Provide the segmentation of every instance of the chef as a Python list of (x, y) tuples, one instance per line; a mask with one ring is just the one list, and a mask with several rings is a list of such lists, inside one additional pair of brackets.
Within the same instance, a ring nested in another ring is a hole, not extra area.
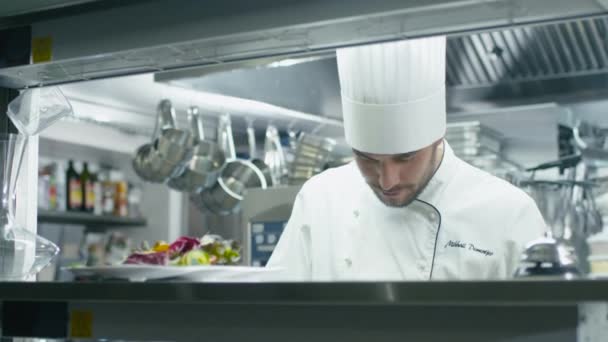
[(326, 171), (308, 180), (297, 196), (290, 219), (267, 266), (282, 268), (287, 279), (304, 281), (385, 280), (505, 279), (512, 276), (526, 243), (542, 235), (545, 226), (542, 216), (531, 198), (514, 186), (468, 164), (457, 157), (444, 139), (446, 130), (445, 55), (446, 37), (433, 37), (341, 49), (336, 52), (341, 90), (345, 136), (355, 155), (355, 161), (347, 165)]

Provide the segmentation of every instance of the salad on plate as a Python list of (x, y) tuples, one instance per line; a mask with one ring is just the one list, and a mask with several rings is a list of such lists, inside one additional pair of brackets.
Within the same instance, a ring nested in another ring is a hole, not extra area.
[(220, 236), (207, 234), (200, 238), (185, 236), (179, 238), (170, 244), (163, 241), (156, 242), (151, 248), (147, 242), (142, 243), (142, 246), (134, 250), (123, 260), (117, 264), (93, 266), (75, 265), (66, 268), (79, 280), (102, 279), (126, 279), (132, 281), (140, 281), (177, 278), (195, 280), (193, 281), (216, 279), (220, 276), (238, 276), (267, 271), (245, 266), (236, 266), (241, 259), (241, 248), (235, 241), (222, 239)]
[(241, 259), (241, 249), (238, 243), (232, 240), (224, 240), (218, 235), (207, 234), (200, 238), (184, 236), (179, 238), (170, 244), (163, 241), (158, 241), (151, 247), (145, 242), (137, 249), (130, 254), (123, 263), (126, 265), (148, 265), (171, 266), (221, 265), (236, 265)]

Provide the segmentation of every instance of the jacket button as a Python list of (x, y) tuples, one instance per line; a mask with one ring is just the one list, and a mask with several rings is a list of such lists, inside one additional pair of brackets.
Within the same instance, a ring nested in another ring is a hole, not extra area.
[(350, 268), (352, 265), (352, 260), (350, 258), (346, 258), (344, 259), (346, 266)]
[(353, 213), (354, 217), (357, 218), (359, 217), (359, 212), (358, 210), (354, 210)]
[(437, 216), (438, 217), (436, 213), (433, 212), (429, 214), (429, 218), (432, 222), (433, 221), (437, 220)]

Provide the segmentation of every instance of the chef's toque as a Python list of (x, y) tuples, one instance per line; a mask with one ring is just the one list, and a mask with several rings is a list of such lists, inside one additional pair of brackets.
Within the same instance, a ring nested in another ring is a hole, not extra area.
[(446, 128), (445, 70), (445, 36), (434, 37), (338, 49), (337, 59), (341, 90), (343, 117), (346, 141), (355, 149), (363, 152), (379, 154), (397, 154), (411, 152), (427, 147), (444, 136)]

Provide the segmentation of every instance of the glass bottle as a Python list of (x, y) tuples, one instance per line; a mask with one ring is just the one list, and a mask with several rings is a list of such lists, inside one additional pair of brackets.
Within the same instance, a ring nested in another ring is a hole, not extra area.
[(68, 211), (81, 211), (83, 202), (83, 196), (81, 180), (80, 176), (74, 167), (74, 162), (70, 159), (66, 173), (66, 182), (67, 190), (66, 188), (67, 200), (66, 207)]

